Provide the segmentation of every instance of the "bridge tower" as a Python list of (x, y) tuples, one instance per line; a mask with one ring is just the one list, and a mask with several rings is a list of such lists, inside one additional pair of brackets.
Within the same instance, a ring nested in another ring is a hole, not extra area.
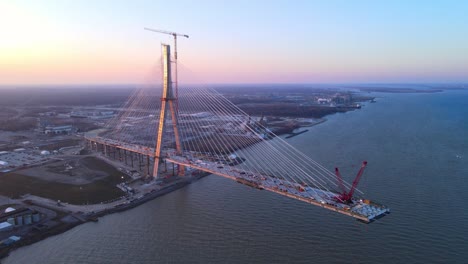
[[(174, 95), (172, 87), (173, 82), (171, 76), (171, 59), (170, 46), (162, 43), (163, 77), (163, 90), (161, 100), (162, 101), (161, 106), (159, 121), (159, 128), (158, 126), (156, 145), (154, 156), (153, 176), (155, 179), (158, 175), (159, 166), (162, 160), (161, 153), (162, 146), (163, 142), (163, 136), (166, 129), (166, 118), (168, 110), (171, 112), (172, 125), (174, 133), (177, 154), (182, 154), (182, 146), (180, 141), (180, 137), (178, 127), (178, 114), (174, 104), (177, 99)], [(184, 167), (179, 165), (179, 175), (184, 175)]]

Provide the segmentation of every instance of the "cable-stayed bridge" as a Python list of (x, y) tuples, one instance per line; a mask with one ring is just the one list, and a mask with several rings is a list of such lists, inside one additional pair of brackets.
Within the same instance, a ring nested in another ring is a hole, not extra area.
[(335, 174), (301, 152), (273, 133), (267, 128), (263, 117), (251, 117), (216, 91), (202, 87), (182, 87), (174, 94), (173, 89), (170, 45), (162, 45), (162, 85), (155, 87), (145, 87), (138, 90), (131, 96), (117, 116), (108, 122), (105, 130), (98, 134), (86, 134), (87, 148), (98, 151), (138, 168), (148, 178), (157, 179), (168, 171), (167, 166), (172, 166), (177, 177), (188, 177), (197, 171), (203, 171), (233, 180), (251, 187), (272, 192), (351, 216), (365, 222), (369, 222), (388, 213), (389, 209), (381, 204), (362, 198), (363, 193), (356, 188), (365, 166), (364, 162), (353, 184), (345, 183), (337, 170)]

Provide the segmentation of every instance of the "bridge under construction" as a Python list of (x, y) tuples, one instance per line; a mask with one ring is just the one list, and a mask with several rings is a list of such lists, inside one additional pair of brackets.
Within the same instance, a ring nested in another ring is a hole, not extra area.
[[(106, 129), (97, 133), (89, 133), (85, 136), (87, 148), (118, 160), (141, 171), (147, 179), (156, 179), (167, 176), (172, 167), (172, 177), (187, 177), (200, 171), (227, 178), (257, 189), (271, 192), (344, 214), (365, 222), (370, 222), (387, 214), (391, 211), (385, 206), (365, 198), (357, 186), (367, 164), (364, 161), (352, 185), (343, 180), (338, 169), (334, 173), (293, 147), (266, 127), (263, 117), (251, 117), (215, 90), (204, 87), (190, 86), (178, 88), (176, 57), (171, 58), (171, 46), (162, 44), (162, 81), (160, 85), (144, 87), (134, 92), (117, 116), (106, 124)], [(168, 32), (176, 39), (176, 33)], [(175, 74), (171, 69), (175, 63)], [(172, 86), (176, 87), (175, 93)]]

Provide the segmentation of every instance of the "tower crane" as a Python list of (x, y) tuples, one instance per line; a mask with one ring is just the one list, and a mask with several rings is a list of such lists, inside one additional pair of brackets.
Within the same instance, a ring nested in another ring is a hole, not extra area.
[[(176, 99), (178, 99), (178, 80), (177, 61), (177, 57), (178, 59), (177, 52), (177, 38), (178, 36), (182, 37), (189, 38), (189, 36), (185, 34), (181, 34), (179, 33), (162, 30), (147, 28), (145, 26), (144, 30), (152, 31), (153, 32), (171, 35), (174, 37), (174, 47), (175, 51), (174, 53), (175, 73), (175, 87)], [(178, 113), (178, 100), (176, 100), (176, 107)]]

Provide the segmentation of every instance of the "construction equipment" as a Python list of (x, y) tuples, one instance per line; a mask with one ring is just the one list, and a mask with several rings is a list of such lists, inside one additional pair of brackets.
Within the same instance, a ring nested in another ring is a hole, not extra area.
[(187, 38), (189, 38), (189, 36), (185, 34), (181, 34), (179, 33), (162, 30), (160, 30), (148, 28), (145, 27), (144, 30), (152, 31), (153, 32), (171, 35), (174, 37), (174, 54), (175, 74), (175, 88), (176, 108), (176, 113), (178, 109), (178, 100), (177, 102), (178, 96), (178, 79), (177, 60), (178, 56), (177, 55), (177, 37), (179, 36)]
[(337, 197), (336, 197), (340, 202), (347, 203), (351, 203), (354, 192), (363, 174), (364, 170), (367, 165), (367, 161), (363, 161), (363, 162), (359, 171), (357, 175), (352, 184), (351, 188), (349, 192), (346, 192), (341, 175), (338, 168), (335, 168), (335, 173), (337, 177), (338, 181), (338, 184), (340, 188), (342, 193)]

